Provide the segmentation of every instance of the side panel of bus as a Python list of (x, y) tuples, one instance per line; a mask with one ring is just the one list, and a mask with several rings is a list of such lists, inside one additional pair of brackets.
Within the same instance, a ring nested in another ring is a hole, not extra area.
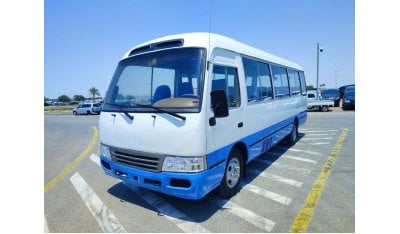
[(211, 90), (216, 90), (221, 89), (226, 91), (228, 97), (229, 109), (229, 116), (222, 118), (216, 118), (216, 123), (213, 127), (208, 123), (209, 119), (214, 116), (211, 106), (210, 98), (207, 99), (207, 103), (205, 104), (207, 127), (206, 126), (207, 136), (208, 167), (213, 168), (218, 167), (218, 173), (213, 177), (220, 181), (223, 176), (226, 160), (232, 147), (234, 142), (236, 142), (243, 137), (244, 133), (243, 122), (245, 107), (244, 99), (246, 94), (242, 91), (244, 87), (240, 77), (243, 71), (239, 54), (217, 48), (213, 50), (211, 57), (212, 65), (210, 66), (208, 71), (209, 75), (207, 78), (205, 96), (206, 94), (209, 98)]

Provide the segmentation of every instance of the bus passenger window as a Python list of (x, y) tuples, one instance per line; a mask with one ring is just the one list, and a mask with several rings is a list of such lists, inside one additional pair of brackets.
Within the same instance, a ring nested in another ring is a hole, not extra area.
[(288, 71), (289, 76), (289, 80), (291, 95), (299, 95), (300, 93), (300, 78), (298, 72), (294, 70), (290, 69)]
[(299, 73), (300, 77), (301, 89), (301, 93), (302, 95), (306, 95), (307, 93), (306, 87), (306, 83), (304, 73), (305, 72), (301, 71)]
[(272, 89), (270, 73), (269, 66), (268, 64), (244, 57), (242, 58), (244, 70), (245, 72), (248, 101), (253, 103), (267, 99), (272, 99), (273, 95), (272, 94)]
[(213, 71), (212, 86), (212, 90), (224, 90), (227, 96), (228, 104), (229, 108), (239, 107), (240, 105), (240, 93), (238, 77), (236, 68), (214, 65)]
[(286, 70), (285, 68), (274, 65), (271, 65), (272, 69), (273, 77), (273, 81), (275, 92), (275, 98), (281, 98), (289, 96), (289, 87), (287, 75)]

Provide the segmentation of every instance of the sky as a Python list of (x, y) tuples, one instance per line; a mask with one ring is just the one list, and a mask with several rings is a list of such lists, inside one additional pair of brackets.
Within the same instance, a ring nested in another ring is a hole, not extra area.
[(104, 96), (119, 59), (131, 48), (143, 42), (167, 35), (189, 32), (211, 32), (227, 36), (270, 53), (297, 63), (303, 67), (308, 85), (316, 85), (317, 55), (317, 42), (325, 50), (320, 54), (319, 67), (319, 84), (325, 84), (327, 89), (355, 83), (354, 58), (355, 44), (354, 40), (355, 16), (354, 0), (233, 0), (209, 0), (199, 1), (177, 0), (121, 0), (117, 1), (97, 0), (78, 0), (56, 1), (44, 0), (44, 97), (55, 98), (61, 95), (73, 96), (78, 95), (89, 96), (89, 89), (94, 86)]

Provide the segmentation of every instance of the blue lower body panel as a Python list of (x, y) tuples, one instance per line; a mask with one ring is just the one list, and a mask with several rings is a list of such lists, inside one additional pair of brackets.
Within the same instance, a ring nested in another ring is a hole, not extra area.
[(200, 199), (218, 186), (223, 176), (225, 163), (221, 163), (211, 169), (196, 173), (185, 173), (163, 172), (153, 172), (141, 170), (115, 163), (109, 159), (101, 155), (101, 165), (106, 174), (121, 180), (127, 184), (141, 187), (178, 197), (193, 200)]

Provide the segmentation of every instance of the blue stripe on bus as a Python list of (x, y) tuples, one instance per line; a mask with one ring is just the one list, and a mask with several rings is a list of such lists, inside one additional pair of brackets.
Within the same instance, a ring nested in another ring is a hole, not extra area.
[(298, 117), (299, 126), (303, 124), (307, 118), (307, 111), (303, 111), (297, 115), (290, 117), (271, 126), (252, 134), (245, 137), (235, 142), (225, 146), (206, 155), (209, 168), (213, 168), (222, 162), (226, 161), (233, 146), (237, 143), (242, 142), (246, 145), (247, 151), (247, 163), (268, 150), (277, 143), (287, 136), (291, 132), (292, 128), (292, 124), (295, 118)]

